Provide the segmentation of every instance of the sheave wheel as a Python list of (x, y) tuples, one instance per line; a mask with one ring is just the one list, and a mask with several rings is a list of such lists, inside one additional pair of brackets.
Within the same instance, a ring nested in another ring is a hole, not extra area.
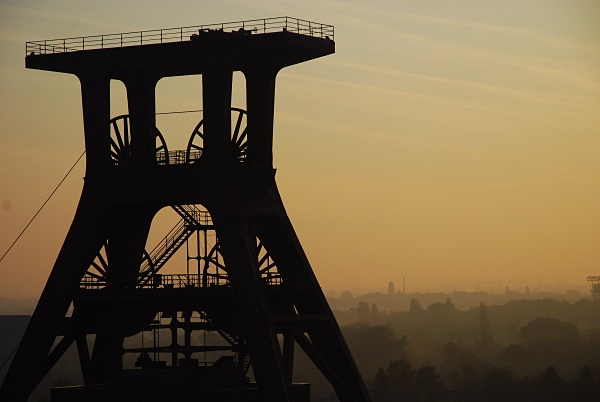
[[(111, 119), (110, 121), (111, 137), (111, 157), (115, 165), (126, 166), (129, 164), (131, 157), (131, 146), (130, 123), (129, 115), (121, 115)], [(158, 164), (165, 165), (169, 164), (168, 151), (165, 139), (157, 128), (155, 128), (156, 148), (156, 155)]]
[[(245, 160), (246, 156), (247, 142), (247, 113), (243, 109), (237, 108), (231, 108), (232, 129), (230, 147), (231, 157), (241, 162)], [(199, 159), (204, 149), (204, 120), (202, 119), (194, 129), (190, 137), (186, 152), (186, 163), (192, 163)]]

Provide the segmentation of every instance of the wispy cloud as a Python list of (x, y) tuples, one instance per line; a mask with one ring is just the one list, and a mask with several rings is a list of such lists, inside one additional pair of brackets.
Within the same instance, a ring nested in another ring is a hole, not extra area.
[[(451, 54), (455, 57), (468, 57), (473, 60), (479, 60), (493, 63), (497, 66), (503, 65), (515, 67), (523, 71), (538, 73), (584, 85), (600, 89), (600, 73), (592, 76), (576, 70), (573, 65), (577, 62), (570, 60), (558, 60), (550, 58), (536, 57), (529, 55), (523, 55), (499, 51), (440, 38), (433, 38), (428, 36), (398, 31), (393, 33), (397, 39), (405, 43), (409, 43), (421, 49)], [(385, 52), (395, 54), (406, 51), (400, 46), (380, 49)]]
[[(51, 29), (53, 31), (57, 28), (66, 33), (65, 28), (74, 24), (79, 27), (84, 27), (88, 31), (92, 26), (103, 31), (107, 29), (117, 32), (122, 31), (123, 27), (115, 24), (109, 20), (87, 17), (81, 14), (69, 13), (67, 8), (58, 10), (58, 7), (54, 7), (57, 11), (52, 10), (50, 4), (45, 8), (40, 7), (35, 8), (19, 5), (11, 5), (0, 3), (0, 13), (3, 17), (2, 19), (12, 24), (19, 25), (19, 29), (14, 30), (19, 33), (12, 35), (13, 40), (17, 40), (21, 42), (28, 40), (32, 40), (55, 39), (46, 37), (32, 37), (28, 35), (44, 35), (43, 30)], [(83, 35), (108, 33), (106, 32), (89, 32), (82, 33)], [(23, 33), (27, 31), (27, 36)], [(27, 29), (22, 28), (25, 25)]]
[[(295, 79), (309, 81), (319, 85), (328, 85), (346, 88), (364, 93), (377, 94), (392, 98), (400, 98), (415, 101), (426, 102), (452, 108), (464, 109), (496, 114), (518, 116), (529, 116), (533, 113), (558, 113), (573, 116), (582, 116), (591, 117), (596, 116), (595, 105), (569, 103), (550, 99), (527, 92), (473, 82), (458, 80), (448, 79), (367, 65), (351, 63), (342, 61), (327, 61), (344, 68), (350, 68), (385, 75), (434, 82), (441, 85), (451, 85), (460, 89), (461, 87), (511, 96), (529, 101), (529, 106), (516, 106), (511, 104), (488, 101), (484, 102), (475, 98), (463, 99), (457, 96), (453, 97), (440, 95), (434, 95), (421, 92), (394, 89), (389, 86), (379, 86), (357, 81), (351, 82), (339, 79), (325, 78), (319, 78), (291, 73), (286, 73), (286, 76)], [(548, 104), (547, 108), (541, 107)]]
[(321, 0), (317, 2), (324, 10), (336, 9), (345, 16), (357, 18), (360, 22), (356, 29), (367, 28), (372, 31), (373, 27), (386, 27), (382, 21), (389, 20), (398, 21), (413, 21), (439, 25), (467, 28), (473, 30), (473, 35), (477, 35), (477, 31), (497, 33), (526, 41), (555, 46), (559, 46), (578, 49), (600, 55), (600, 44), (593, 46), (563, 37), (544, 33), (519, 27), (447, 17), (436, 15), (430, 15), (400, 11), (401, 5), (394, 3), (395, 9), (379, 5), (368, 4), (353, 4), (332, 0)]
[(473, 90), (488, 92), (522, 99), (539, 104), (549, 104), (553, 105), (575, 107), (578, 109), (589, 109), (589, 113), (594, 112), (594, 108), (584, 102), (579, 103), (569, 102), (554, 99), (539, 95), (533, 92), (482, 83), (481, 82), (447, 78), (431, 75), (422, 74), (364, 64), (333, 59), (323, 62), (341, 67), (354, 69), (377, 74), (433, 82), (437, 84), (456, 86)]
[(310, 76), (299, 75), (292, 73), (287, 73), (285, 76), (299, 80), (308, 81), (320, 86), (326, 85), (358, 91), (362, 97), (364, 93), (375, 94), (392, 99), (397, 98), (405, 99), (411, 101), (420, 101), (449, 107), (479, 111), (496, 114), (522, 116), (527, 116), (526, 112), (519, 113), (516, 109), (506, 109), (498, 107), (485, 107), (482, 103), (473, 101), (462, 100), (454, 98), (427, 94), (404, 90), (399, 90), (387, 87), (379, 86), (357, 82), (351, 82), (342, 80), (318, 78)]
[[(348, 3), (331, 0), (309, 3), (325, 11), (336, 11), (335, 17), (338, 21), (336, 36), (346, 40), (345, 46), (357, 54), (345, 55), (341, 47), (339, 56), (323, 61), (332, 65), (392, 77), (423, 81), (442, 86), (486, 93), (526, 102), (531, 110), (539, 111), (549, 109), (562, 113), (591, 116), (598, 113), (598, 90), (600, 86), (600, 73), (594, 73), (590, 65), (585, 63), (582, 53), (600, 55), (600, 46), (586, 45), (559, 35), (551, 35), (513, 26), (401, 11), (380, 5)], [(399, 69), (389, 68), (400, 55), (399, 51), (410, 55), (420, 51), (433, 62), (453, 63), (462, 76), (441, 76), (411, 69)], [(430, 25), (467, 28), (471, 37), (476, 38), (484, 34), (492, 34), (494, 40), (491, 44), (486, 41), (464, 41), (462, 36), (444, 35), (438, 30), (425, 28)], [(484, 72), (476, 76), (467, 74), (475, 64)], [(357, 55), (364, 48), (371, 58), (363, 62)], [(414, 25), (404, 28), (402, 21), (422, 22), (424, 26)], [(345, 62), (344, 57), (353, 58), (353, 62)], [(525, 49), (515, 50), (525, 43)], [(484, 99), (486, 103), (493, 103), (491, 99)], [(503, 45), (494, 47), (493, 42)], [(380, 43), (373, 40), (381, 37)], [(502, 83), (498, 77), (506, 78)]]

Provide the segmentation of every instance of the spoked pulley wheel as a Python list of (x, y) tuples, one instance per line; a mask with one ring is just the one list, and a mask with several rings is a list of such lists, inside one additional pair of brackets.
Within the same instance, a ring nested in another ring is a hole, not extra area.
[[(245, 161), (247, 146), (247, 114), (245, 110), (238, 108), (231, 108), (231, 125), (232, 129), (230, 145), (230, 149), (231, 157), (241, 162)], [(204, 119), (202, 119), (194, 129), (191, 135), (186, 152), (186, 162), (191, 163), (197, 161), (204, 150), (204, 140), (205, 136), (204, 129)]]
[[(81, 288), (103, 288), (107, 285), (109, 273), (110, 272), (109, 265), (110, 259), (108, 253), (108, 240), (105, 240), (93, 261), (81, 280)], [(140, 267), (147, 266), (152, 266), (153, 262), (149, 254), (146, 250), (144, 250), (140, 259)]]
[[(131, 159), (131, 142), (130, 119), (129, 115), (121, 115), (110, 119), (111, 158), (116, 165), (123, 166), (127, 166)], [(165, 139), (158, 129), (159, 128), (155, 128), (156, 156), (158, 164), (169, 164), (169, 157), (168, 150)]]

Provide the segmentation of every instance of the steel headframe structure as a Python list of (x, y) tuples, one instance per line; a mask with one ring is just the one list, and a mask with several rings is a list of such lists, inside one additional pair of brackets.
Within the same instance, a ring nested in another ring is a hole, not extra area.
[[(199, 400), (198, 396), (219, 400), (305, 401), (310, 395), (292, 383), (295, 345), (300, 347), (329, 381), (342, 402), (370, 401), (369, 395), (285, 210), (276, 184), (272, 153), (275, 83), (277, 73), (285, 67), (334, 53), (335, 45), (332, 26), (285, 17), (272, 19), (27, 43), (26, 68), (74, 74), (80, 80), (87, 156), (85, 182), (75, 217), (0, 392), (0, 400), (23, 402), (70, 346), (76, 344), (84, 380), (83, 386), (53, 390), (53, 401), (96, 400), (162, 400)], [(172, 152), (156, 127), (155, 88), (160, 78), (187, 75), (202, 75), (203, 118), (194, 129), (186, 150)], [(198, 272), (164, 276), (159, 270), (177, 249), (194, 235), (198, 234)], [(182, 220), (151, 253), (145, 247), (152, 219), (163, 207), (173, 207)], [(119, 80), (126, 86), (129, 115), (110, 117), (110, 80)], [(247, 111), (231, 107), (232, 77), (239, 70), (246, 78)], [(146, 331), (154, 334), (152, 345), (128, 350), (124, 339)], [(213, 331), (227, 342), (217, 345), (195, 342), (194, 331)], [(200, 364), (198, 354), (216, 351), (231, 352), (231, 356), (221, 355), (216, 362)], [(123, 355), (139, 352), (136, 369), (124, 369)], [(169, 345), (157, 340), (160, 332), (170, 331)], [(250, 383), (246, 374), (251, 366), (256, 383)], [(161, 354), (170, 356), (170, 365), (159, 359)], [(210, 231), (214, 234), (211, 246), (206, 240)]]

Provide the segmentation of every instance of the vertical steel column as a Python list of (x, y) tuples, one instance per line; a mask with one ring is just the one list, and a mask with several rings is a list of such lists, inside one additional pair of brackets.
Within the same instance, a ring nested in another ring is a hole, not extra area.
[[(216, 213), (213, 219), (217, 225), (217, 232), (226, 266), (231, 267), (228, 272), (231, 286), (234, 291), (239, 312), (239, 319), (243, 328), (243, 336), (246, 342), (252, 363), (253, 371), (261, 393), (262, 400), (270, 402), (292, 402), (289, 382), (280, 348), (263, 282), (258, 271), (257, 260), (256, 237), (250, 230), (247, 224), (232, 216), (220, 216)], [(222, 220), (226, 220), (226, 224), (222, 224)]]
[(172, 312), (171, 320), (169, 326), (171, 333), (171, 342), (170, 346), (171, 350), (171, 365), (173, 368), (177, 367), (178, 361), (177, 362), (179, 345), (178, 342), (178, 334), (179, 322), (177, 318), (178, 311), (175, 307)]
[(127, 92), (127, 97), (130, 121), (131, 135), (131, 152), (132, 164), (135, 166), (150, 166), (156, 164), (156, 121), (155, 90), (157, 79), (151, 75), (137, 74), (136, 75), (128, 76), (123, 79)]
[(104, 171), (113, 165), (110, 156), (110, 128), (108, 122), (110, 119), (110, 78), (98, 77), (90, 74), (78, 76), (80, 81), (82, 101), (84, 133), (86, 153), (86, 178), (89, 178)]
[(276, 77), (278, 70), (261, 65), (261, 69), (253, 69), (244, 71), (246, 79), (246, 85), (248, 116), (248, 134), (247, 162), (251, 167), (266, 168), (272, 168), (273, 162), (273, 133)]
[[(110, 207), (106, 220), (108, 266), (107, 271), (107, 287), (121, 289), (127, 288), (134, 289), (137, 284), (137, 277), (145, 245), (155, 211), (152, 206), (124, 203), (117, 196)], [(130, 148), (131, 154), (131, 166), (149, 166), (156, 164), (155, 145), (156, 128), (155, 115), (155, 90), (156, 80), (153, 76), (137, 75), (123, 79), (127, 90), (131, 140)], [(111, 373), (122, 367), (122, 348), (124, 337), (120, 315), (120, 309), (118, 303), (112, 303), (105, 307), (112, 310), (111, 321), (96, 335), (91, 362), (91, 375), (93, 383), (109, 382)]]
[(203, 97), (204, 143), (203, 153), (202, 157), (208, 159), (212, 162), (216, 159), (221, 159), (227, 156), (231, 133), (231, 104), (232, 78), (233, 72), (225, 69), (208, 72), (202, 74)]
[[(205, 155), (221, 185), (214, 193), (215, 199), (221, 200), (211, 211), (226, 267), (231, 267), (228, 273), (240, 313), (240, 319), (252, 362), (253, 370), (264, 400), (274, 402), (290, 401), (291, 393), (286, 378), (282, 357), (267, 300), (258, 272), (257, 261), (256, 238), (248, 226), (246, 214), (243, 205), (247, 204), (250, 194), (242, 191), (237, 171), (230, 173), (227, 167), (231, 164), (239, 167), (238, 162), (232, 159), (228, 148), (231, 144), (231, 96), (232, 72), (222, 68), (217, 72), (203, 73), (204, 125)], [(271, 91), (253, 91), (252, 103), (260, 116), (268, 116), (272, 121), (272, 108), (258, 109), (261, 102), (272, 103)], [(258, 144), (264, 147), (264, 142)]]

